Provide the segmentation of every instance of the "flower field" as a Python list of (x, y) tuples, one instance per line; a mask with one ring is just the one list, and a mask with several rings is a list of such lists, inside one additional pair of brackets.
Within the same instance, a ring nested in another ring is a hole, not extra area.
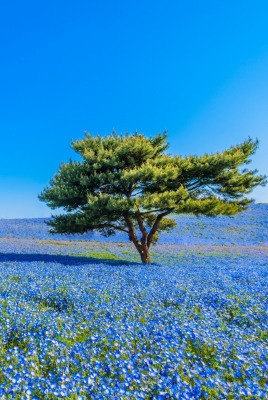
[(78, 237), (50, 236), (42, 220), (0, 220), (0, 360), (0, 399), (218, 399), (268, 399), (268, 205), (256, 205), (237, 217), (199, 218), (187, 216), (177, 218), (178, 226), (173, 233), (164, 235), (152, 251), (153, 264), (146, 266), (140, 264), (138, 255), (122, 235), (107, 239), (97, 234)]

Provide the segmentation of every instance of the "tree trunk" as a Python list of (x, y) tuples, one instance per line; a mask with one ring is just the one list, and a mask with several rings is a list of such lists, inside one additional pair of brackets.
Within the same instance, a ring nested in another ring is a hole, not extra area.
[(128, 227), (129, 238), (134, 244), (140, 255), (142, 263), (146, 264), (150, 264), (151, 260), (149, 252), (150, 242), (148, 247), (147, 238), (147, 233), (143, 225), (143, 223), (141, 219), (139, 214), (137, 214), (138, 222), (143, 236), (140, 242), (139, 240), (138, 240), (135, 229), (131, 220), (126, 214), (125, 219), (125, 220)]
[(144, 246), (141, 250), (140, 253), (141, 258), (142, 262), (142, 263), (147, 264), (148, 264), (152, 261), (151, 260), (148, 248)]

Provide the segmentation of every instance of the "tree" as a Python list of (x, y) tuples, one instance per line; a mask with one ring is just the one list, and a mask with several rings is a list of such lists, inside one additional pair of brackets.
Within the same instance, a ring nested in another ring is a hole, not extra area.
[(242, 165), (250, 162), (249, 157), (256, 151), (258, 142), (250, 139), (221, 153), (209, 154), (202, 156), (191, 155), (187, 157), (173, 156), (165, 152), (168, 146), (166, 133), (148, 138), (141, 133), (121, 135), (115, 133), (104, 137), (87, 134), (84, 139), (73, 142), (72, 147), (82, 158), (82, 162), (74, 161), (62, 164), (47, 188), (38, 197), (53, 209), (62, 207), (67, 213), (53, 217), (48, 223), (52, 228), (51, 233), (84, 233), (88, 231), (98, 230), (108, 236), (118, 231), (125, 232), (136, 247), (143, 263), (150, 263), (149, 251), (153, 243), (157, 241), (159, 232), (172, 229), (176, 224), (171, 214), (190, 213), (209, 216), (226, 215), (233, 215), (245, 209), (252, 201), (245, 197), (258, 185), (265, 185), (267, 177), (258, 175), (256, 170), (241, 169)]

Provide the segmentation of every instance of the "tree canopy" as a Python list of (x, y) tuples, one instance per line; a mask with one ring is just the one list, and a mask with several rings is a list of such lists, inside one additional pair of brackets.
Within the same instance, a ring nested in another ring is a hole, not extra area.
[(242, 166), (250, 162), (249, 157), (257, 150), (258, 142), (249, 139), (220, 153), (199, 156), (191, 155), (185, 157), (169, 155), (166, 151), (168, 147), (166, 133), (148, 138), (140, 133), (120, 135), (113, 133), (108, 136), (93, 136), (86, 134), (85, 138), (72, 143), (72, 148), (81, 156), (82, 160), (62, 164), (46, 189), (38, 197), (53, 209), (60, 207), (67, 213), (55, 216), (49, 222), (52, 233), (84, 233), (88, 231), (99, 230), (105, 235), (111, 235), (118, 231), (124, 231), (134, 244), (144, 263), (150, 262), (149, 251), (153, 243), (157, 241), (159, 232), (172, 229), (175, 225), (173, 214), (190, 213), (209, 216), (226, 215), (233, 215), (245, 209), (252, 201), (247, 196), (255, 186), (266, 184), (266, 176), (257, 175), (257, 170), (242, 169)]

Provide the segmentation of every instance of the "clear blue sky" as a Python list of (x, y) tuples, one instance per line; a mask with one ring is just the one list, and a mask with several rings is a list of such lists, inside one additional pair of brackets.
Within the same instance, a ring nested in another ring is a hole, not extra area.
[[(59, 0), (19, 1), (0, 2), (0, 130), (1, 134), (0, 161), (0, 218), (50, 216), (52, 211), (37, 199), (38, 194), (57, 170), (62, 161), (67, 161), (75, 155), (69, 145), (72, 139), (82, 138), (85, 130), (95, 134), (109, 134), (114, 128), (117, 132), (140, 131), (150, 136), (168, 129), (171, 152), (181, 155), (220, 151), (251, 136), (260, 140), (260, 147), (251, 165), (262, 173), (268, 174), (268, 2), (255, 0), (191, 0), (187, 1), (127, 0), (63, 1)], [(268, 188), (256, 189), (253, 195), (258, 202), (268, 202)]]

